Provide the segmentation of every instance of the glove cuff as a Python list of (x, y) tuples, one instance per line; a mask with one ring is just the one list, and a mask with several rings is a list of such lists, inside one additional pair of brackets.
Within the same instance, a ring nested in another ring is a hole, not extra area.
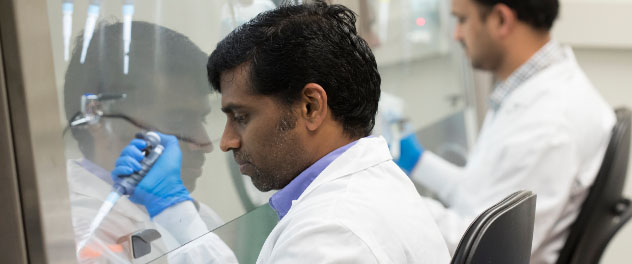
[(401, 144), (401, 153), (399, 160), (395, 161), (397, 165), (404, 170), (407, 175), (411, 175), (412, 171), (416, 166), (425, 150), (418, 141), (415, 134), (411, 134), (402, 139)]

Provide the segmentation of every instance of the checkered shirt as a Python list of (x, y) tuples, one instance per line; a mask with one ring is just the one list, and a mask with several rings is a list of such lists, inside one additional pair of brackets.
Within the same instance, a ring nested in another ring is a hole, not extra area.
[(489, 106), (495, 113), (501, 106), (503, 101), (517, 88), (534, 75), (551, 65), (564, 60), (566, 56), (561, 46), (556, 41), (550, 41), (538, 51), (525, 63), (516, 70), (504, 81), (497, 83), (489, 99)]

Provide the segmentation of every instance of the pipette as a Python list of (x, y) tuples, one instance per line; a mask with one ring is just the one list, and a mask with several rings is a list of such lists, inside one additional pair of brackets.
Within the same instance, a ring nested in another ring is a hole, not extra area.
[(101, 1), (99, 0), (92, 0), (88, 8), (88, 12), (86, 21), (84, 29), (82, 50), (80, 59), (80, 63), (83, 64), (85, 61), (88, 48), (92, 38), (98, 17), (99, 17)]
[(123, 71), (126, 76), (129, 71), (129, 56), (131, 40), (132, 29), (131, 22), (132, 24), (132, 19), (134, 12), (134, 0), (125, 0), (123, 4), (122, 10), (123, 20), (123, 31), (124, 53), (124, 60)]
[(131, 195), (138, 184), (163, 152), (164, 148), (160, 143), (160, 136), (155, 132), (148, 132), (143, 136), (147, 143), (147, 147), (144, 151), (145, 153), (145, 157), (141, 162), (141, 170), (130, 175), (124, 178), (119, 182), (114, 184), (113, 189), (107, 197), (90, 225), (89, 232), (80, 243), (77, 252), (78, 255), (89, 240), (94, 234), (107, 215), (122, 195)]
[(69, 54), (70, 40), (72, 32), (72, 17), (74, 8), (74, 4), (72, 0), (63, 0), (62, 5), (62, 18), (63, 30), (64, 52), (64, 60), (67, 61), (69, 60)]

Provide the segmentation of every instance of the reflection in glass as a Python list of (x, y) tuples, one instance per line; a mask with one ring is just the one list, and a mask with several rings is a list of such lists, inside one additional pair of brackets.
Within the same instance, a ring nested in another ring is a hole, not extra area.
[[(69, 124), (64, 131), (64, 135), (70, 128), (86, 125), (94, 125), (98, 123), (101, 118), (117, 118), (128, 122), (144, 132), (153, 131), (160, 132), (166, 134), (166, 132), (147, 124), (145, 124), (124, 114), (115, 113), (113, 114), (103, 112), (102, 105), (108, 101), (113, 100), (121, 100), (126, 98), (128, 94), (99, 94), (97, 95), (88, 93), (81, 96), (81, 111), (78, 112), (70, 119)], [(194, 138), (191, 138), (184, 136), (175, 135), (178, 140), (182, 142), (192, 144), (200, 148), (212, 148), (212, 141), (201, 142)]]
[[(84, 238), (90, 223), (111, 187), (110, 172), (120, 152), (137, 133), (147, 129), (154, 129), (180, 137), (183, 162), (181, 174), (183, 182), (190, 191), (194, 190), (196, 180), (202, 173), (201, 168), (205, 160), (205, 153), (212, 151), (204, 125), (205, 117), (210, 111), (209, 97), (210, 87), (206, 78), (205, 66), (207, 55), (186, 37), (170, 29), (144, 22), (132, 22), (133, 32), (130, 49), (129, 73), (125, 74), (123, 70), (124, 51), (122, 37), (123, 27), (121, 23), (110, 24), (104, 23), (99, 24), (90, 43), (84, 63), (80, 63), (80, 57), (77, 48), (73, 54), (66, 73), (64, 95), (68, 123), (79, 120), (77, 114), (99, 116), (81, 125), (78, 121), (70, 130), (84, 158), (68, 161), (68, 178), (70, 186), (73, 222), (77, 242)], [(149, 218), (145, 208), (122, 198), (105, 220), (87, 248), (80, 253), (78, 257), (88, 261), (109, 257), (111, 261), (117, 258), (130, 259), (129, 235), (140, 230), (157, 229), (163, 238), (153, 243), (153, 253), (144, 257), (150, 259), (179, 246), (224, 223), (215, 212), (203, 204), (196, 204), (206, 227), (196, 232), (197, 236), (183, 238), (181, 234), (170, 232), (173, 226), (162, 226)], [(86, 102), (86, 94), (92, 94), (97, 100), (99, 95), (111, 95), (106, 100)], [(88, 112), (87, 106), (98, 108)], [(76, 43), (84, 43), (81, 36)], [(208, 243), (202, 247), (208, 247), (213, 243)]]

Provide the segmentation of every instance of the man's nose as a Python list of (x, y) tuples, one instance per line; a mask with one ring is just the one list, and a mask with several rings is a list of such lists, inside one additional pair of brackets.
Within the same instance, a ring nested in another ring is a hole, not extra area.
[(240, 147), (240, 139), (239, 137), (231, 127), (227, 125), (224, 130), (220, 143), (220, 149), (225, 152), (227, 152), (233, 149), (239, 149)]
[(454, 30), (453, 36), (454, 40), (461, 42), (463, 38), (462, 30), (460, 25), (457, 25)]

